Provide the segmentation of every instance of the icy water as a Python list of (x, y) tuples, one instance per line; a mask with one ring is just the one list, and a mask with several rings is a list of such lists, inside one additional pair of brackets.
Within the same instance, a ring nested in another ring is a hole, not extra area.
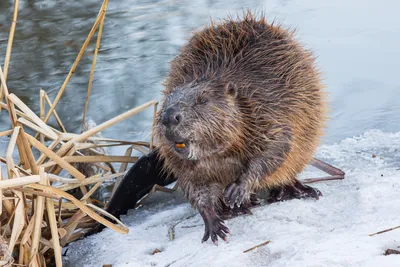
[[(370, 129), (380, 129), (384, 131), (398, 131), (400, 127), (400, 83), (398, 79), (398, 72), (400, 65), (399, 37), (400, 29), (400, 18), (396, 13), (397, 1), (370, 1), (359, 6), (343, 0), (323, 3), (312, 1), (240, 1), (236, 0), (222, 1), (131, 1), (118, 1), (110, 1), (93, 84), (93, 91), (89, 105), (88, 116), (100, 123), (116, 115), (152, 99), (160, 99), (161, 84), (168, 70), (168, 63), (178, 52), (192, 31), (208, 23), (210, 15), (216, 19), (225, 17), (228, 13), (235, 14), (247, 8), (264, 11), (270, 19), (276, 18), (288, 26), (298, 28), (298, 38), (318, 55), (318, 65), (323, 72), (332, 108), (330, 121), (324, 143), (336, 142), (348, 137), (361, 134)], [(71, 1), (21, 0), (8, 81), (10, 90), (25, 101), (35, 112), (39, 113), (39, 91), (41, 87), (54, 99), (92, 25), (101, 4), (100, 0)], [(79, 132), (95, 40), (93, 40), (71, 80), (57, 108), (68, 131)], [(104, 134), (110, 137), (130, 139), (148, 139), (152, 113), (150, 109), (106, 130)], [(0, 63), (4, 60), (13, 6), (12, 1), (0, 1)], [(8, 128), (8, 116), (3, 111), (0, 117), (0, 130)]]

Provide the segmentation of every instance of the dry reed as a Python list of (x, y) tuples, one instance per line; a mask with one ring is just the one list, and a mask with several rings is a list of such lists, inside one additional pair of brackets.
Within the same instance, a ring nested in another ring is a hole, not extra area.
[[(13, 18), (10, 30), (8, 42), (5, 59), (4, 64), (4, 79), (6, 82), (8, 74), (8, 69), (11, 55), (13, 42), (16, 25), (17, 18), (18, 16), (19, 0), (15, 0), (14, 3), (14, 7)], [(2, 100), (4, 95), (3, 90), (3, 85), (0, 85), (0, 103)], [(0, 110), (1, 112), (1, 108), (0, 106)]]
[[(91, 39), (97, 31), (97, 41), (88, 84), (88, 92), (83, 113), (83, 124), (85, 119), (104, 22), (108, 0), (104, 0), (95, 21), (55, 99), (52, 102), (44, 90), (40, 89), (40, 114), (36, 115), (18, 96), (8, 91), (6, 82), (18, 9), (18, 0), (16, 0), (12, 25), (7, 48), (4, 70), (0, 67), (0, 108), (9, 113), (12, 129), (0, 132), (0, 137), (10, 136), (7, 152), (0, 159), (0, 265), (35, 266), (48, 266), (50, 262), (62, 267), (62, 247), (81, 237), (91, 228), (100, 223), (122, 234), (128, 233), (128, 229), (121, 221), (109, 214), (102, 207), (106, 204), (92, 197), (105, 180), (121, 179), (125, 174), (129, 163), (133, 163), (139, 158), (131, 156), (133, 149), (146, 154), (154, 142), (134, 142), (94, 136), (99, 132), (152, 106), (157, 107), (157, 101), (150, 101), (130, 110), (79, 134), (68, 133), (55, 109)], [(100, 153), (85, 155), (84, 151), (96, 152), (95, 149), (115, 146), (128, 146), (125, 155), (107, 155)], [(87, 178), (77, 164), (84, 166), (96, 166), (101, 172)], [(47, 124), (51, 116), (55, 117), (59, 128), (57, 129)], [(71, 193), (76, 188), (81, 189), (83, 195), (78, 198)], [(116, 162), (122, 164), (116, 174), (112, 164)], [(69, 173), (71, 177), (63, 176), (62, 171)], [(6, 173), (2, 172), (3, 163), (6, 167)], [(24, 132), (28, 128), (33, 135)], [(20, 162), (16, 164), (15, 158), (19, 158)], [(37, 158), (33, 153), (40, 152)]]
[(96, 44), (96, 45), (93, 58), (92, 65), (90, 73), (88, 86), (86, 99), (83, 114), (82, 122), (82, 126), (84, 125), (88, 106), (89, 99), (91, 94), (91, 89), (93, 80), (94, 72), (97, 60), (98, 51), (100, 47), (100, 45), (103, 29), (105, 17), (105, 13), (107, 8), (108, 2), (108, 0), (104, 0), (104, 15), (100, 23)]

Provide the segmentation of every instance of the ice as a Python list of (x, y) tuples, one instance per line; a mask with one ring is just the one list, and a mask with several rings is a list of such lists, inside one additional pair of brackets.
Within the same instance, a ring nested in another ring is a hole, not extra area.
[[(400, 182), (400, 163), (393, 161), (396, 149), (400, 149), (400, 133), (386, 133), (379, 130), (372, 130), (360, 136), (346, 139), (337, 144), (323, 145), (318, 149), (317, 156), (343, 169), (346, 173), (345, 180), (323, 182), (312, 184), (323, 192), (323, 196), (318, 200), (294, 200), (263, 206), (253, 209), (253, 215), (234, 218), (225, 222), (232, 232), (228, 244), (219, 239), (219, 247), (214, 246), (211, 242), (201, 243), (204, 227), (202, 219), (183, 198), (180, 192), (169, 194), (161, 192), (155, 192), (141, 209), (132, 211), (121, 218), (128, 225), (130, 232), (125, 236), (107, 229), (100, 233), (70, 245), (65, 261), (68, 266), (98, 266), (111, 263), (113, 267), (126, 266), (242, 266), (381, 266), (398, 266), (400, 258), (396, 255), (382, 256), (387, 248), (397, 249), (400, 245), (400, 229), (372, 237), (368, 235), (400, 224)], [(242, 251), (271, 239), (268, 245), (246, 253)], [(175, 240), (169, 241), (169, 227), (180, 222), (175, 228)], [(309, 177), (317, 175), (316, 170), (310, 167), (306, 170)], [(150, 255), (156, 249), (160, 249), (160, 253)]]

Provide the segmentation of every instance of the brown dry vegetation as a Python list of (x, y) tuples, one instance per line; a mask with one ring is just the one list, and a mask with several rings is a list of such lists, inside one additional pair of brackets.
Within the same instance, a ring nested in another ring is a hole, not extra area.
[[(93, 194), (104, 181), (123, 177), (128, 163), (136, 162), (137, 158), (131, 156), (132, 148), (145, 153), (153, 144), (145, 142), (132, 142), (98, 137), (99, 132), (153, 105), (156, 111), (157, 101), (150, 101), (130, 110), (79, 134), (68, 133), (55, 109), (84, 52), (95, 33), (98, 33), (88, 85), (88, 90), (82, 123), (84, 125), (98, 51), (102, 33), (108, 0), (104, 0), (93, 26), (55, 99), (51, 101), (44, 90), (40, 90), (40, 115), (36, 114), (7, 88), (7, 75), (18, 12), (18, 0), (15, 0), (14, 16), (10, 33), (5, 63), (0, 69), (0, 106), (1, 112), (8, 112), (12, 128), (0, 133), (0, 137), (10, 136), (6, 155), (0, 158), (0, 165), (5, 164), (7, 172), (0, 174), (0, 265), (9, 266), (13, 265), (24, 266), (45, 266), (51, 264), (62, 266), (61, 248), (71, 242), (81, 237), (90, 229), (99, 223), (125, 235), (129, 230), (123, 223), (104, 211), (105, 204), (94, 198)], [(103, 155), (98, 148), (123, 145), (129, 146), (125, 155)], [(84, 169), (89, 163), (102, 171), (90, 177), (84, 174)], [(51, 116), (55, 117), (59, 127), (55, 128), (47, 124)], [(112, 167), (111, 162), (124, 163), (117, 173)], [(79, 199), (70, 193), (72, 189), (80, 190), (82, 195)], [(70, 175), (61, 176), (63, 170)], [(36, 135), (27, 134), (28, 129)], [(35, 158), (35, 152), (39, 152), (40, 156)], [(19, 163), (14, 159), (19, 157)]]

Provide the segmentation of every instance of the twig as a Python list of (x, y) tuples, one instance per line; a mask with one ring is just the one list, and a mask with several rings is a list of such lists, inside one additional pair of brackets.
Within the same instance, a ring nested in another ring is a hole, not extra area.
[(72, 163), (76, 163), (78, 162), (83, 163), (104, 162), (115, 162), (132, 163), (136, 162), (138, 159), (138, 157), (120, 156), (66, 156), (62, 158), (68, 162)]
[(271, 241), (269, 240), (267, 241), (262, 243), (246, 250), (242, 252), (245, 253), (246, 253), (257, 248), (264, 246), (270, 243)]
[[(53, 141), (48, 147), (48, 149), (53, 151), (56, 146), (60, 143), (61, 139), (61, 137), (57, 138), (59, 139)], [(36, 165), (40, 165), (45, 161), (47, 157), (45, 153), (42, 153), (38, 160), (36, 161)]]
[[(8, 74), (8, 70), (12, 49), (14, 36), (18, 14), (19, 0), (15, 0), (14, 3), (14, 9), (12, 22), (9, 35), (8, 42), (5, 59), (4, 64), (4, 81), (6, 82)], [(1, 102), (4, 95), (5, 97), (5, 94), (3, 94), (3, 85), (0, 85), (0, 100)], [(0, 106), (0, 110), (1, 112), (1, 108)]]
[[(14, 104), (10, 101), (9, 100), (9, 95), (8, 88), (6, 84), (6, 82), (1, 66), (0, 67), (0, 77), (1, 85), (3, 86), (3, 90), (7, 105), (7, 110), (8, 108), (11, 124), (14, 129), (17, 125), (17, 113)], [(18, 149), (20, 153), (20, 157), (23, 162), (24, 167), (25, 169), (29, 169), (30, 167), (28, 163), (27, 162), (27, 157), (24, 150), (23, 145), (20, 140), (17, 140), (17, 143)]]
[[(64, 133), (66, 132), (66, 130), (56, 110), (53, 110), (52, 114), (53, 114), (59, 126)], [(44, 96), (44, 100), (48, 103), (49, 106), (53, 106), (51, 105), (53, 104), (45, 91), (43, 91)], [(38, 132), (35, 136), (36, 139), (39, 135), (39, 133)], [(42, 120), (44, 121), (44, 115)], [(52, 129), (55, 130), (56, 132), (56, 129)]]
[(328, 177), (314, 178), (307, 179), (301, 180), (306, 184), (308, 184), (318, 182), (324, 181), (337, 180), (342, 180), (345, 178), (341, 176), (339, 177), (340, 176), (335, 177), (337, 176), (326, 176)]
[(35, 190), (26, 188), (14, 188), (14, 190), (20, 191), (26, 194), (27, 195), (35, 195), (42, 196), (48, 198), (56, 199), (57, 200), (61, 199), (61, 197), (53, 194), (47, 193), (40, 191)]
[(0, 133), (0, 137), (5, 136), (12, 134), (13, 130), (12, 129), (10, 130), (5, 131), (1, 132)]
[(35, 183), (40, 181), (40, 176), (38, 175), (34, 175), (32, 176), (22, 177), (11, 179), (4, 180), (0, 180), (0, 189), (9, 189), (15, 187), (19, 187), (25, 185), (32, 184), (30, 183)]
[(172, 188), (168, 188), (165, 186), (161, 186), (157, 184), (154, 185), (151, 190), (140, 199), (137, 202), (135, 206), (136, 206), (136, 208), (140, 207), (147, 198), (152, 194), (157, 191), (168, 193), (172, 193), (176, 191), (178, 189), (178, 185), (176, 182)]
[(79, 210), (69, 219), (68, 223), (63, 226), (66, 231), (67, 231), (65, 235), (60, 241), (61, 246), (63, 247), (68, 243), (68, 239), (72, 236), (78, 225), (80, 220), (85, 217), (85, 213), (80, 210)]
[(18, 203), (16, 206), (16, 211), (14, 216), (14, 220), (12, 228), (12, 232), (9, 243), (9, 251), (12, 252), (23, 229), (25, 224), (25, 215), (24, 210), (25, 210), (24, 206), (23, 195), (21, 192), (15, 192), (15, 193), (19, 199)]
[[(40, 196), (37, 196), (37, 201), (36, 206), (35, 213), (32, 219), (34, 222), (33, 235), (30, 256), (31, 259), (36, 256), (39, 247), (39, 243), (41, 236), (41, 227), (43, 218), (44, 210), (44, 197)], [(39, 168), (40, 184), (46, 185), (47, 184), (45, 175), (44, 170), (43, 168)]]
[(197, 224), (199, 225), (194, 225), (182, 226), (180, 227), (186, 229), (193, 228), (201, 226), (204, 226), (201, 224)]
[(173, 241), (175, 238), (175, 227), (182, 222), (191, 218), (195, 217), (198, 214), (196, 213), (191, 215), (190, 215), (181, 220), (174, 224), (169, 228), (169, 237), (170, 241)]
[[(123, 176), (117, 178), (113, 186), (113, 188), (110, 195), (110, 199), (112, 198), (115, 192), (123, 178)], [(124, 155), (128, 157), (131, 156), (133, 148), (133, 146), (130, 146), (126, 151)], [(120, 167), (119, 172), (124, 172), (126, 170), (128, 163), (122, 163)]]
[(88, 106), (89, 99), (91, 94), (91, 90), (93, 79), (96, 64), (98, 52), (100, 45), (103, 29), (105, 17), (105, 15), (108, 3), (108, 0), (104, 0), (104, 5), (103, 9), (104, 11), (104, 15), (100, 23), (100, 24), (97, 37), (96, 45), (93, 57), (92, 65), (90, 73), (88, 86), (86, 100), (84, 108), (82, 122), (82, 127), (84, 124)]
[[(6, 226), (2, 235), (2, 237), (3, 239), (6, 233), (6, 230), (11, 222), (15, 214), (16, 210), (16, 208), (14, 208), (10, 214), (9, 218), (7, 222)], [(17, 202), (15, 206), (18, 206), (20, 199), (17, 199)]]
[[(113, 139), (109, 138), (99, 137), (93, 137), (91, 136), (87, 138), (84, 140), (91, 141), (95, 141), (99, 142), (100, 141), (107, 142), (118, 143), (126, 145), (135, 145), (149, 147), (149, 143), (148, 142), (144, 142), (130, 141)], [(62, 141), (69, 141), (79, 136), (79, 134), (69, 133), (62, 133), (60, 136)]]
[[(15, 110), (14, 108), (14, 110), (16, 114), (17, 115), (26, 119), (30, 120), (31, 119), (22, 112), (18, 110)], [(2, 102), (0, 102), (0, 108), (3, 108), (9, 112), (10, 112), (8, 107), (6, 103)]]
[(28, 134), (24, 135), (26, 136), (28, 140), (31, 144), (33, 146), (43, 153), (45, 153), (48, 157), (54, 161), (60, 166), (66, 170), (72, 175), (76, 178), (82, 180), (86, 177), (74, 167), (70, 164), (61, 158), (56, 154), (34, 138)]
[(17, 106), (29, 117), (39, 126), (44, 130), (45, 130), (50, 137), (54, 140), (58, 138), (57, 134), (45, 123), (30, 109), (14, 94), (10, 94), (8, 97), (9, 101), (10, 100)]
[(26, 244), (30, 238), (31, 236), (32, 231), (34, 226), (34, 220), (30, 220), (30, 221), (25, 229), (23, 236), (22, 234), (21, 242), (22, 244)]
[(158, 104), (157, 102), (154, 106), (154, 110), (153, 119), (152, 129), (150, 145), (150, 150), (152, 150), (154, 145), (154, 134), (156, 122), (157, 114), (157, 110)]
[[(40, 118), (43, 122), (44, 121), (45, 111), (45, 103), (44, 90), (40, 89)], [(43, 144), (44, 144), (44, 135), (42, 134), (40, 134), (40, 139)]]
[[(54, 193), (60, 196), (69, 200), (80, 209), (89, 216), (100, 223), (118, 232), (123, 234), (127, 234), (129, 230), (128, 229), (123, 223), (118, 220), (115, 221), (120, 225), (118, 226), (114, 225), (114, 224), (100, 216), (74, 197), (71, 195), (56, 188), (49, 186), (45, 186), (38, 184), (32, 184), (28, 186), (35, 189), (39, 189), (49, 193)], [(106, 216), (108, 217), (113, 216), (102, 210), (101, 213)], [(96, 209), (96, 211), (100, 212), (101, 211)], [(91, 206), (94, 210), (95, 208)]]
[(83, 201), (87, 201), (90, 196), (102, 185), (102, 182), (98, 182), (79, 200)]
[(111, 119), (103, 123), (84, 132), (70, 140), (62, 146), (58, 152), (56, 153), (60, 156), (64, 156), (67, 152), (72, 146), (75, 142), (79, 142), (85, 140), (95, 134), (131, 116), (138, 113), (138, 112), (142, 111), (150, 106), (158, 102), (154, 100), (148, 102), (130, 110)]
[(63, 186), (58, 187), (58, 189), (65, 191), (67, 191), (78, 187), (82, 185), (87, 185), (108, 180), (121, 176), (125, 175), (126, 172), (122, 173), (119, 173), (102, 176), (98, 175), (95, 175), (91, 177), (89, 177), (85, 179), (79, 183), (62, 185)]
[[(57, 165), (58, 166), (53, 167), (50, 172), (57, 175), (64, 169), (61, 166)], [(76, 151), (76, 150), (74, 145), (72, 145), (70, 149), (69, 149), (65, 155), (65, 156), (69, 156), (73, 155)], [(47, 170), (46, 168), (45, 170)]]
[[(63, 124), (56, 110), (55, 111), (54, 109), (53, 114), (56, 120), (63, 132), (67, 132), (66, 129)], [(48, 96), (46, 92), (44, 94), (45, 99), (49, 106), (52, 106), (53, 104)]]
[[(98, 158), (95, 156), (90, 156), (93, 158), (85, 159), (82, 161), (77, 161), (77, 159), (73, 156), (66, 156), (62, 158), (68, 162), (70, 162), (91, 163), (107, 172), (109, 172), (111, 169), (97, 162), (104, 162), (104, 159)], [(136, 162), (136, 160), (131, 158), (132, 159), (122, 158), (115, 158), (110, 161), (116, 162), (120, 162), (129, 161)], [(40, 165), (46, 169), (56, 165), (56, 163), (52, 161), (49, 161), (45, 163)], [(111, 157), (121, 157), (119, 156), (108, 156)], [(81, 154), (78, 150), (76, 154)], [(76, 153), (73, 151), (71, 151), (71, 153)], [(82, 156), (79, 157), (86, 157), (82, 155)], [(108, 163), (106, 160), (106, 164)]]
[(99, 24), (103, 18), (105, 13), (104, 6), (105, 8), (105, 2), (108, 0), (105, 0), (103, 3), (99, 13), (94, 24), (85, 41), (72, 66), (68, 74), (57, 95), (46, 116), (44, 122), (48, 121), (52, 113), (59, 101), (65, 89), (75, 70), (89, 43)]
[(27, 166), (30, 166), (31, 172), (33, 174), (39, 174), (39, 170), (38, 170), (32, 150), (30, 145), (26, 137), (26, 134), (22, 126), (19, 133), (19, 138), (23, 146), (23, 148), (25, 151), (26, 159), (28, 164), (24, 164)]
[[(11, 170), (14, 168), (14, 164), (15, 165), (12, 157), (19, 132), (20, 128), (18, 125), (17, 127), (15, 127), (12, 135), (10, 139), (6, 153), (6, 161), (8, 175), (8, 179), (10, 179), (12, 178), (12, 174)], [(2, 181), (4, 182), (8, 181), (7, 179), (6, 181)]]
[(388, 232), (393, 230), (398, 229), (400, 228), (400, 226), (396, 226), (398, 227), (395, 227), (384, 230), (371, 234), (368, 236), (372, 236)]

